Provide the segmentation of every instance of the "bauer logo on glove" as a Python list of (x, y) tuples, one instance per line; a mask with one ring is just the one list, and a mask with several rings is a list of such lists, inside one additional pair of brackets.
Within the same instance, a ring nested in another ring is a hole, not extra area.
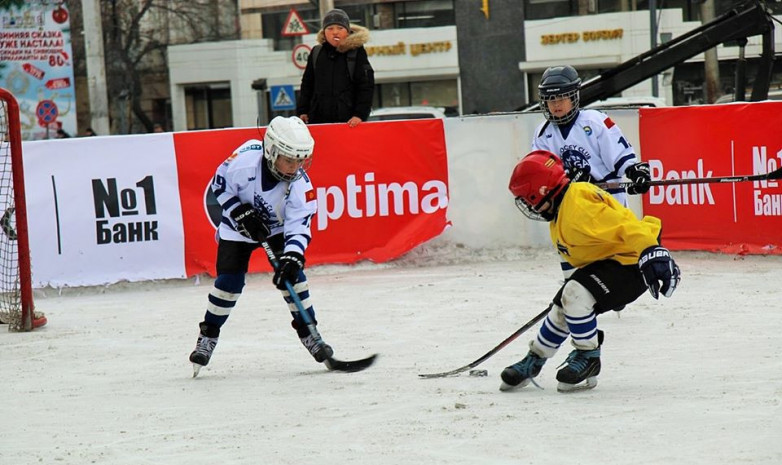
[(236, 223), (236, 230), (241, 234), (249, 239), (261, 242), (265, 240), (270, 233), (270, 229), (264, 222), (260, 213), (249, 204), (241, 204), (234, 209), (230, 214)]
[(645, 282), (652, 296), (658, 300), (660, 292), (666, 297), (671, 297), (677, 286), (680, 280), (680, 270), (672, 258), (669, 251), (665, 248), (660, 246), (653, 246), (644, 250), (641, 254), (639, 258), (638, 264)]

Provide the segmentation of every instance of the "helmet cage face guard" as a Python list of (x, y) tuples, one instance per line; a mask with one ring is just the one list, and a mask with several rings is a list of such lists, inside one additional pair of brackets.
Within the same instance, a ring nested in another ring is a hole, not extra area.
[[(281, 181), (292, 182), (297, 180), (303, 176), (311, 166), (312, 162), (312, 156), (302, 157), (298, 157), (292, 154), (284, 152), (278, 145), (272, 145), (267, 151), (267, 156), (266, 156), (268, 167), (274, 176)], [(277, 168), (277, 159), (282, 157), (293, 162), (302, 163), (295, 173), (291, 174), (284, 173)]]
[[(548, 89), (541, 87), (539, 90), (539, 97), (544, 116), (547, 120), (555, 124), (566, 124), (574, 119), (579, 110), (580, 98), (580, 81), (570, 90), (561, 91), (565, 86), (552, 89)], [(559, 117), (553, 115), (549, 109), (547, 102), (560, 98), (569, 98), (572, 104), (571, 110), (564, 115)]]
[[(516, 207), (528, 218), (532, 220), (548, 222), (553, 220), (555, 216), (554, 212), (549, 211), (550, 203), (554, 196), (552, 191), (543, 197), (539, 203), (534, 206), (529, 203), (521, 196), (515, 198)], [(540, 210), (545, 204), (549, 203), (545, 212)]]

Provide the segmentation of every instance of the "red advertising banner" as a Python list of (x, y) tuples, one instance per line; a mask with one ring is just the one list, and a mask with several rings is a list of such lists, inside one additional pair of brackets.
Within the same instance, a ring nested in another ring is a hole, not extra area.
[[(307, 264), (332, 263), (352, 263), (362, 260), (382, 262), (398, 257), (420, 244), (439, 235), (448, 225), (446, 214), (448, 202), (448, 173), (443, 124), (439, 119), (388, 123), (364, 123), (355, 129), (344, 125), (315, 125), (309, 127), (315, 141), (313, 164), (308, 172), (316, 191), (318, 210), (312, 224), (313, 240), (307, 254)], [(235, 129), (174, 134), (185, 240), (185, 269), (188, 276), (205, 272), (213, 274), (216, 254), (215, 225), (219, 218), (219, 208), (209, 190), (209, 184), (217, 166), (245, 141), (252, 138), (262, 140), (265, 128), (257, 129)], [(270, 271), (264, 253), (256, 253), (251, 261), (250, 272)]]
[[(652, 179), (669, 179), (762, 174), (782, 167), (782, 102), (763, 102), (759, 103), (648, 109), (640, 109), (640, 136), (643, 158), (651, 164)], [(662, 218), (664, 245), (672, 249), (702, 250), (727, 253), (782, 254), (782, 186), (780, 181), (763, 181), (711, 184), (689, 184), (653, 187), (644, 198), (644, 213)]]

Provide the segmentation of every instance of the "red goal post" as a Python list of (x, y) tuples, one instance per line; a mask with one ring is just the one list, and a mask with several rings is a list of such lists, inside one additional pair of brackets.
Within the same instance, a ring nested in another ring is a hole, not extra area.
[(20, 114), (18, 102), (9, 91), (0, 87), (0, 164), (2, 168), (0, 175), (0, 251), (0, 322), (8, 325), (8, 330), (13, 332), (28, 331), (47, 323), (45, 315), (34, 310), (24, 184)]

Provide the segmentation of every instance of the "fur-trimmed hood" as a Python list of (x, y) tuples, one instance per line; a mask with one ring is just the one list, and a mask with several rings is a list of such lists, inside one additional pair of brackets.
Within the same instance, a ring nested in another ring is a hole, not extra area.
[[(344, 41), (341, 42), (337, 48), (338, 52), (343, 53), (360, 47), (367, 43), (369, 39), (369, 29), (355, 24), (350, 24), (351, 28), (351, 32)], [(326, 43), (325, 32), (322, 28), (318, 33), (316, 39), (319, 44), (323, 44)]]

